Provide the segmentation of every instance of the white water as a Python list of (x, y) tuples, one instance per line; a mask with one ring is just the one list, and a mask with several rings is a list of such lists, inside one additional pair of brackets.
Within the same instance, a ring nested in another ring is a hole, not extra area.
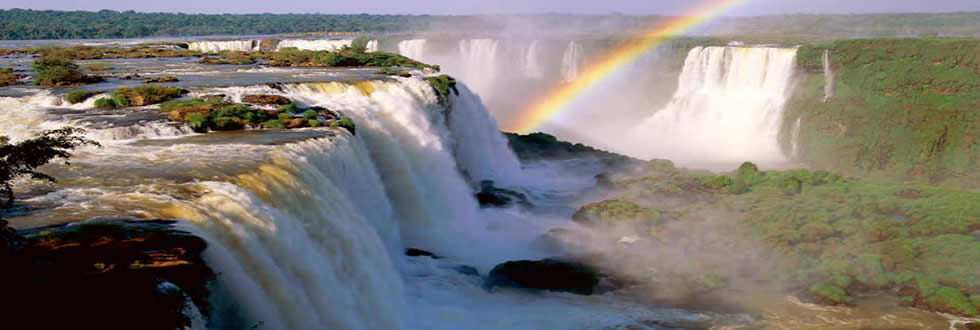
[(276, 52), (284, 48), (296, 48), (301, 50), (324, 51), (335, 51), (352, 44), (353, 39), (319, 39), (315, 40), (301, 39), (285, 39), (278, 42)]
[(824, 97), (823, 102), (827, 102), (833, 95), (833, 86), (834, 74), (832, 70), (830, 61), (829, 56), (829, 50), (824, 50), (822, 61), (823, 65), (824, 77), (825, 82), (824, 87)]
[(234, 40), (230, 41), (199, 41), (188, 43), (188, 49), (190, 50), (211, 53), (215, 53), (223, 51), (254, 51), (258, 50), (258, 43), (253, 40)]
[(535, 40), (524, 50), (522, 52), (522, 73), (524, 77), (531, 79), (542, 79), (544, 76), (543, 70), (540, 63), (538, 47), (539, 42)]
[(778, 142), (783, 107), (789, 95), (796, 53), (796, 49), (749, 47), (696, 47), (689, 52), (679, 79), (678, 88), (671, 101), (665, 108), (654, 113), (631, 132), (647, 144), (641, 155), (648, 158), (666, 158), (681, 163), (718, 165), (726, 167), (745, 161), (751, 161), (767, 164), (776, 164), (785, 161)]
[(496, 77), (498, 73), (498, 49), (499, 41), (492, 39), (470, 39), (459, 41), (459, 50), (462, 62), (460, 67), (465, 71), (459, 75), (471, 86), (476, 90), (481, 91), (481, 96), (486, 97), (493, 97), (492, 92), (496, 82)]
[(406, 40), (398, 42), (398, 53), (415, 60), (424, 61), (425, 57), (425, 53), (426, 39), (413, 39), (411, 40)]
[(369, 40), (367, 44), (366, 43), (367, 52), (375, 52), (379, 50), (379, 44), (378, 40)]
[(574, 81), (578, 76), (580, 66), (582, 62), (582, 57), (583, 49), (581, 45), (574, 41), (570, 41), (562, 57), (561, 74), (562, 81), (567, 82)]

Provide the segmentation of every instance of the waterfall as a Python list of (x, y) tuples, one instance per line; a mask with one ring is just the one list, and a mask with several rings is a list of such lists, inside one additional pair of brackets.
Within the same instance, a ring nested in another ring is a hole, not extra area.
[(230, 41), (196, 41), (188, 44), (188, 50), (211, 53), (215, 53), (223, 51), (254, 51), (258, 50), (258, 43), (254, 40), (234, 40)]
[(498, 66), (498, 49), (499, 41), (492, 39), (472, 39), (459, 41), (459, 50), (461, 62), (461, 71), (458, 77), (467, 82), (475, 90), (480, 91), (483, 97), (492, 97), (492, 91), (494, 87)]
[(324, 51), (333, 51), (338, 50), (346, 46), (350, 46), (353, 42), (353, 39), (319, 39), (315, 40), (299, 39), (284, 39), (279, 42), (276, 48), (276, 52), (284, 48), (296, 48), (301, 50)]
[(561, 77), (562, 81), (569, 82), (574, 80), (577, 78), (579, 71), (579, 67), (581, 63), (583, 50), (582, 46), (578, 43), (574, 41), (570, 41), (562, 56), (561, 69)]
[(677, 90), (667, 106), (653, 114), (632, 132), (647, 145), (641, 156), (672, 159), (684, 163), (713, 163), (726, 166), (744, 161), (775, 163), (785, 161), (777, 139), (781, 124), (783, 106), (787, 99), (796, 56), (796, 49), (749, 47), (696, 47), (689, 52), (680, 75)]
[(423, 61), (424, 56), (425, 52), (426, 40), (424, 39), (414, 39), (412, 40), (403, 40), (398, 43), (398, 52), (402, 55), (418, 61)]
[(834, 74), (831, 67), (829, 56), (829, 50), (824, 50), (822, 59), (824, 75), (825, 84), (824, 85), (824, 97), (823, 102), (827, 102), (833, 95), (833, 86)]
[(522, 62), (522, 75), (527, 78), (532, 79), (542, 79), (544, 75), (538, 57), (538, 41), (534, 40), (524, 51), (523, 49), (521, 58)]
[(479, 97), (470, 91), (468, 87), (458, 83), (457, 88), (460, 92), (459, 96), (453, 97), (452, 110), (449, 116), (449, 126), (456, 143), (454, 151), (456, 158), (469, 175), (480, 180), (493, 180), (500, 184), (511, 185), (518, 184), (513, 180), (520, 180), (520, 163), (516, 156), (509, 150), (507, 138), (499, 133), (496, 120), (492, 117)]
[(378, 40), (369, 40), (366, 46), (367, 50), (367, 52), (377, 52), (379, 49), (379, 44)]

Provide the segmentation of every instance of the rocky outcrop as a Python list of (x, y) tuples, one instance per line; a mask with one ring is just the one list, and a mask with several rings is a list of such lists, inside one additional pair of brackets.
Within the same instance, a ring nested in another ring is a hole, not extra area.
[[(5, 314), (17, 316), (4, 319), (3, 326), (10, 329), (47, 328), (59, 329), (80, 328), (123, 329), (171, 329), (189, 327), (192, 320), (184, 313), (189, 308), (195, 308), (206, 316), (208, 311), (208, 283), (216, 276), (201, 257), (208, 244), (204, 240), (178, 228), (176, 220), (124, 220), (61, 225), (25, 230), (18, 234), (18, 242), (9, 248), (0, 273), (0, 282), (8, 284), (4, 290)], [(4, 230), (4, 238), (10, 234), (9, 230)]]
[(605, 227), (616, 226), (637, 226), (648, 227), (654, 225), (662, 215), (659, 210), (642, 207), (632, 202), (624, 200), (607, 200), (582, 206), (571, 218), (578, 223), (589, 226), (601, 226)]
[(541, 290), (566, 292), (587, 295), (597, 292), (600, 281), (600, 274), (596, 269), (581, 263), (551, 259), (545, 259), (536, 261), (527, 260), (509, 261), (498, 265), (493, 268), (485, 280), (484, 285), (488, 290), (499, 286)]
[(144, 83), (161, 83), (178, 82), (179, 80), (177, 77), (173, 76), (167, 76), (163, 77), (153, 78), (148, 78), (144, 79)]
[(288, 98), (282, 96), (276, 95), (256, 94), (258, 95), (246, 95), (242, 97), (242, 102), (255, 104), (266, 105), (286, 105), (292, 103)]
[(519, 205), (523, 207), (528, 207), (532, 206), (525, 194), (513, 190), (498, 188), (493, 185), (495, 183), (491, 180), (483, 180), (481, 183), (481, 190), (474, 195), (481, 207), (508, 207), (515, 204)]

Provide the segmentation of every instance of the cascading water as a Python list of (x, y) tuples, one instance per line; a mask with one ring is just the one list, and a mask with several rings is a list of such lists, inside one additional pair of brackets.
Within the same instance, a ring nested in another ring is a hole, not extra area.
[(647, 143), (641, 157), (670, 159), (683, 163), (707, 164), (727, 167), (745, 161), (753, 161), (768, 164), (777, 164), (785, 161), (777, 139), (782, 119), (782, 109), (790, 93), (789, 89), (795, 63), (796, 50), (784, 48), (740, 47), (696, 47), (689, 52), (679, 79), (678, 88), (671, 101), (665, 108), (656, 112), (634, 129), (633, 134)]
[(278, 42), (276, 52), (284, 48), (296, 48), (302, 50), (325, 51), (335, 51), (352, 44), (353, 39), (320, 39), (316, 40), (298, 39), (285, 39)]
[(522, 75), (527, 78), (532, 79), (543, 79), (544, 74), (539, 61), (538, 46), (539, 41), (535, 40), (522, 52)]
[(379, 50), (379, 41), (377, 40), (369, 40), (367, 44), (366, 45), (367, 52), (375, 52)]
[(823, 102), (827, 102), (833, 95), (833, 86), (834, 74), (831, 67), (829, 55), (829, 50), (824, 50), (822, 60), (824, 75), (824, 95)]
[(485, 97), (492, 97), (493, 86), (495, 86), (498, 66), (498, 49), (499, 41), (492, 39), (471, 39), (459, 41), (459, 50), (462, 62), (460, 67), (464, 71), (458, 75), (476, 90), (481, 91), (481, 95)]
[(215, 53), (223, 51), (253, 51), (258, 50), (258, 43), (253, 40), (235, 40), (231, 41), (199, 41), (188, 43), (188, 50), (212, 53)]
[(413, 39), (411, 40), (403, 40), (398, 43), (398, 50), (399, 54), (403, 55), (410, 58), (422, 61), (425, 61), (425, 53), (426, 39)]
[(579, 71), (580, 64), (581, 66), (583, 49), (581, 45), (574, 41), (570, 41), (562, 56), (561, 73), (561, 77), (562, 81), (567, 82), (573, 81), (577, 78)]

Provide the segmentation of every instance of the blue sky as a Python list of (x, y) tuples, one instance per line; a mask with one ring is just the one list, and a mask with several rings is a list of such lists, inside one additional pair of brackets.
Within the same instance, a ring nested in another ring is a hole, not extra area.
[[(599, 14), (616, 12), (626, 14), (669, 14), (676, 13), (696, 2), (695, 0), (473, 0), (274, 0), (176, 0), (156, 1), (122, 0), (4, 0), (0, 7), (8, 8), (58, 9), (65, 10), (95, 10), (102, 9), (202, 13), (363, 13), (390, 14), (516, 14), (549, 12)], [(864, 13), (980, 11), (980, 0), (751, 0), (728, 15), (760, 15), (790, 13)]]

